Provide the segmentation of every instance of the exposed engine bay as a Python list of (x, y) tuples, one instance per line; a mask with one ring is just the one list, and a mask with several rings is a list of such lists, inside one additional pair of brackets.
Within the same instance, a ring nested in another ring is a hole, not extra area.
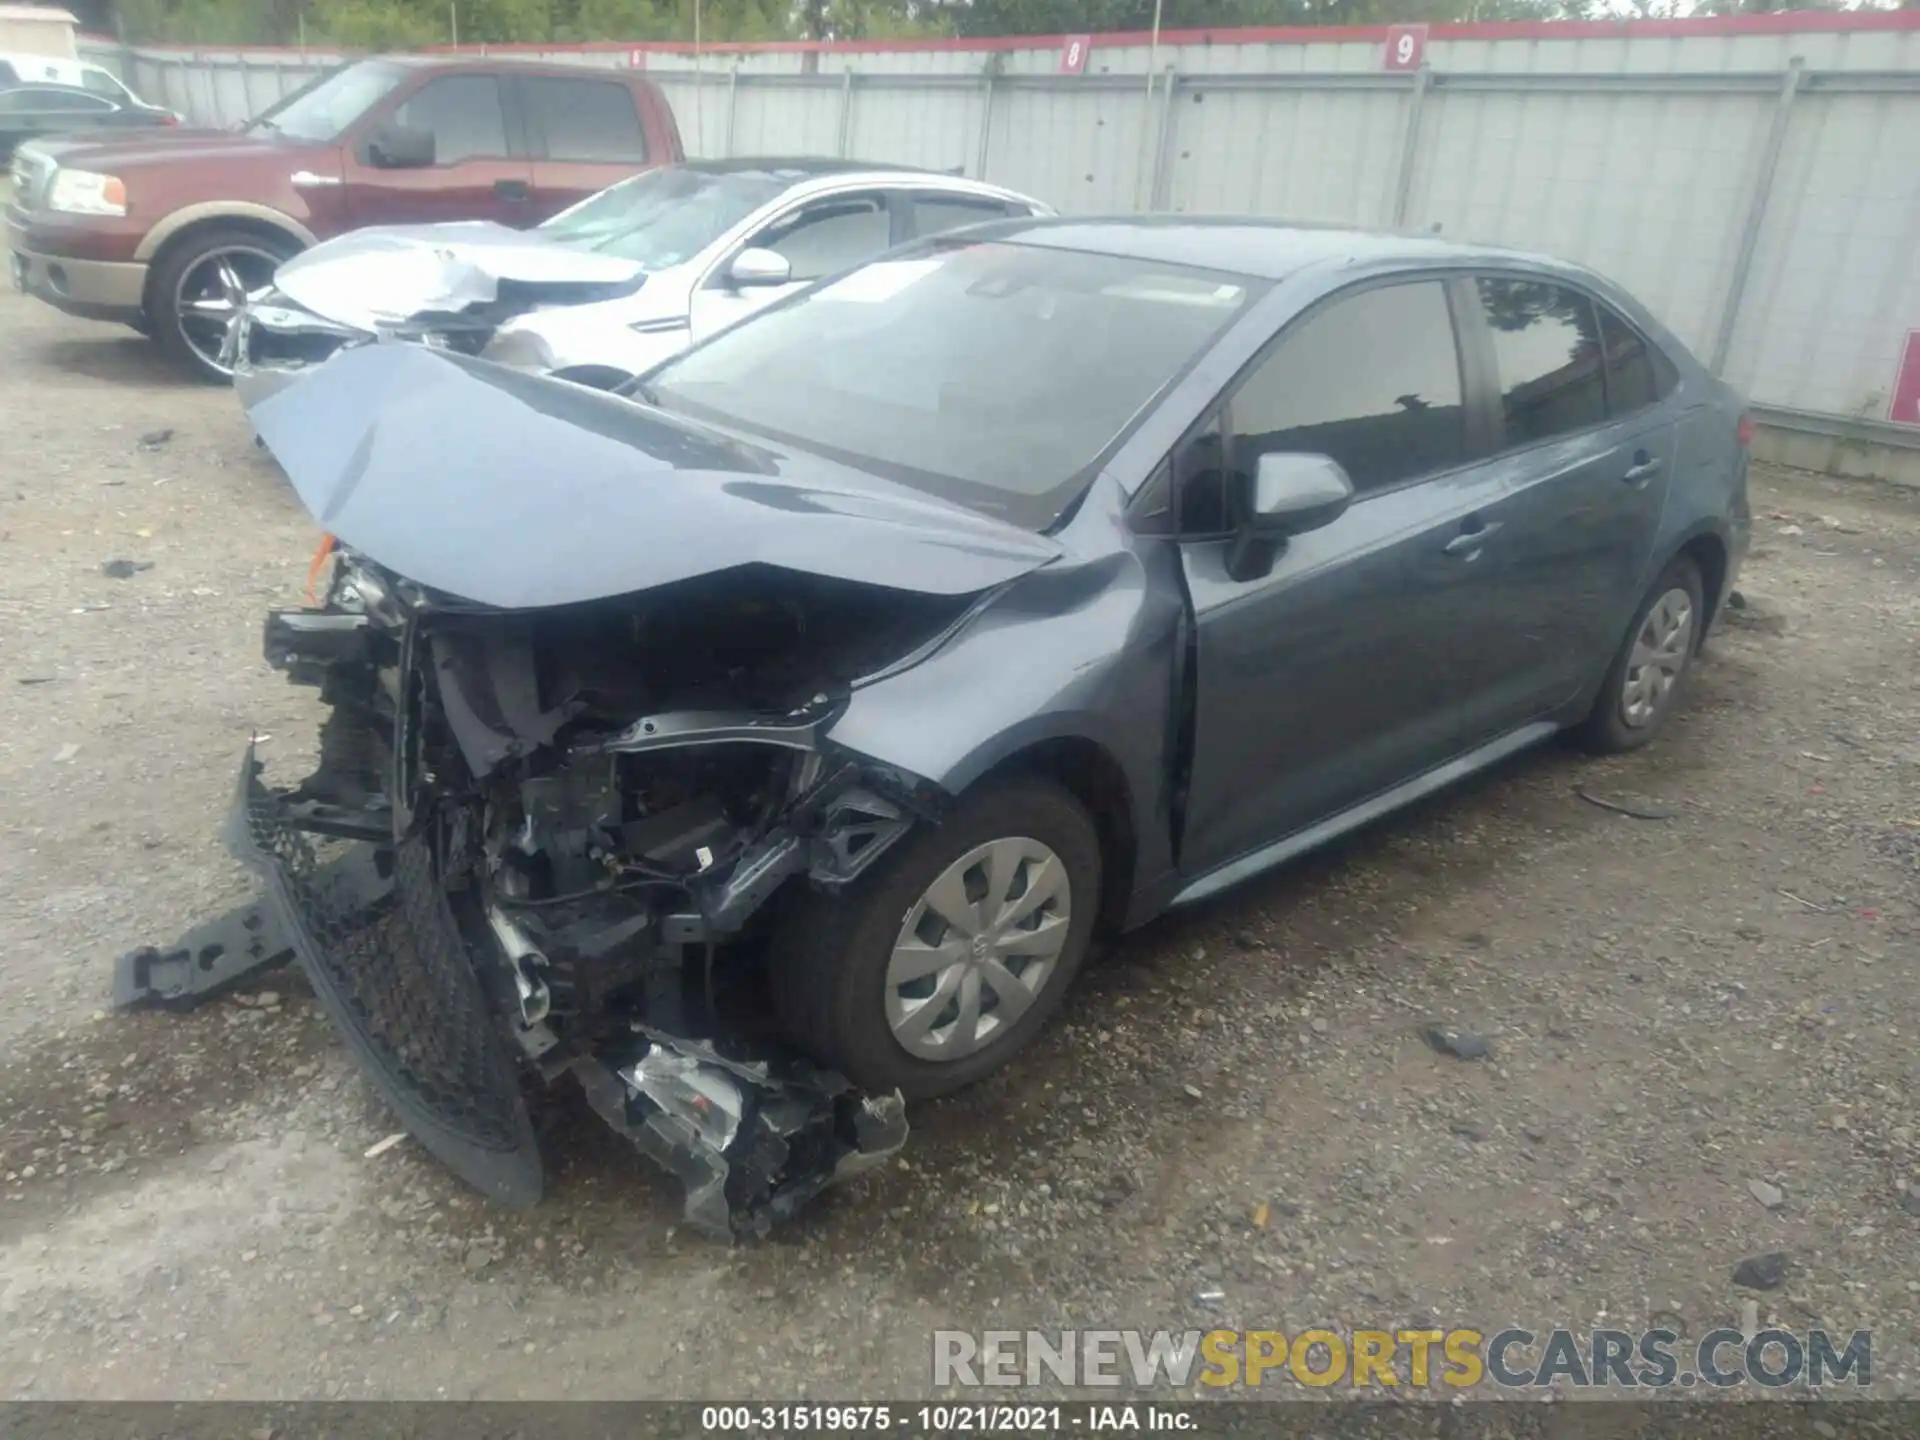
[[(867, 1096), (801, 1057), (755, 1016), (756, 944), (787, 886), (846, 887), (941, 804), (938, 790), (834, 747), (821, 737), (856, 682), (935, 642), (967, 612), (968, 597), (914, 595), (757, 565), (620, 598), (541, 610), (494, 610), (433, 593), (343, 549), (332, 557), (324, 605), (268, 615), (266, 658), (327, 703), (316, 770), (292, 790), (268, 790), (250, 750), (243, 775), (237, 850), (264, 875), (316, 991), (417, 1136), (471, 1182), (509, 1204), (539, 1197), (541, 1167), (518, 1084), (524, 1073), (578, 1079), (595, 1110), (688, 1184), (687, 1220), (722, 1236), (762, 1230), (831, 1183), (890, 1156), (907, 1135), (900, 1095)], [(343, 884), (336, 852), (371, 852), (380, 878)]]

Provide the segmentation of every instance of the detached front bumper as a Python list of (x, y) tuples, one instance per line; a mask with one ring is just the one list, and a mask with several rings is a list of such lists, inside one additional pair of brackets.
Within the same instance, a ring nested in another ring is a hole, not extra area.
[(487, 1196), (507, 1205), (528, 1205), (541, 1198), (543, 1165), (519, 1087), (516, 1065), (445, 902), (426, 843), (416, 838), (379, 851), (375, 867), (392, 878), (391, 892), (373, 902), (325, 883), (313, 840), (289, 822), (280, 798), (263, 785), (251, 744), (245, 756), (226, 839), (235, 856), (260, 876), (283, 931), (329, 1017), (404, 1124), (428, 1149)]
[[(249, 745), (227, 834), (229, 846), (263, 880), (275, 919), (332, 1021), (408, 1130), (455, 1172), (500, 1204), (529, 1206), (543, 1194), (544, 1166), (519, 1085), (522, 1069), (509, 1042), (513, 1024), (505, 1004), (487, 993), (477, 963), (447, 904), (430, 846), (416, 838), (391, 846), (348, 842), (391, 887), (363, 881), (367, 865), (321, 864), (308, 830), (263, 783)], [(902, 1147), (908, 1132), (901, 1095), (870, 1096), (798, 1059), (748, 1057), (636, 1023), (630, 1036), (565, 1063), (600, 1116), (686, 1185), (686, 1222), (718, 1239), (765, 1232), (829, 1186), (880, 1165)]]

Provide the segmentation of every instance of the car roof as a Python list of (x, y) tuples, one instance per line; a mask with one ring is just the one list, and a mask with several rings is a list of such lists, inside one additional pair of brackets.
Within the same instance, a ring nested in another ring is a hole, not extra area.
[(83, 87), (46, 79), (27, 79), (16, 82), (0, 83), (0, 93), (15, 93), (28, 90), (87, 96), (94, 99), (107, 100), (112, 98)]
[(629, 68), (510, 54), (461, 52), (448, 54), (386, 53), (355, 57), (346, 64), (372, 60), (413, 69), (460, 68), (487, 71), (514, 69), (542, 75), (554, 75), (627, 85), (637, 81), (643, 84), (653, 83), (646, 74)]
[(923, 168), (898, 164), (832, 157), (804, 156), (750, 156), (725, 159), (684, 161), (683, 168), (716, 174), (739, 173), (793, 174), (808, 177), (867, 173), (940, 174)]
[(1424, 233), (1364, 229), (1314, 222), (1178, 215), (1101, 218), (1070, 217), (1015, 221), (993, 227), (996, 237), (1026, 244), (1203, 268), (1275, 281), (1311, 266), (1459, 263), (1475, 260), (1527, 263), (1572, 274), (1578, 268), (1545, 256), (1489, 245), (1466, 243)]

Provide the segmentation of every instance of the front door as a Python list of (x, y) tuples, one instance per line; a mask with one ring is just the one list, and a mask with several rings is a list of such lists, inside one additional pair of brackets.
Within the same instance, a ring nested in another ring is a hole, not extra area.
[(1627, 357), (1642, 342), (1626, 323), (1577, 288), (1532, 277), (1483, 275), (1470, 286), (1469, 347), (1480, 349), (1495, 407), (1492, 469), (1504, 492), (1487, 514), (1493, 529), (1483, 563), (1489, 572), (1454, 638), (1454, 675), (1463, 707), (1463, 746), (1491, 738), (1563, 707), (1606, 669), (1639, 596), (1664, 507), (1674, 457), (1675, 425), (1657, 401), (1651, 357), (1640, 351), (1637, 367)]
[[(391, 107), (370, 117), (350, 148), (345, 177), (348, 209), (355, 225), (432, 223), (466, 220), (492, 220), (522, 229), (539, 219), (533, 204), (532, 168), (521, 147), (510, 140), (509, 95), (501, 80), (489, 75), (448, 75), (432, 78)], [(383, 123), (425, 131), (434, 137), (434, 162), (429, 166), (390, 168), (374, 165), (370, 147)]]
[[(884, 191), (859, 191), (813, 199), (781, 214), (721, 261), (693, 296), (690, 316), (691, 338), (697, 344), (805, 285), (865, 262), (896, 244), (896, 227), (900, 222), (890, 196)], [(769, 249), (789, 260), (790, 278), (785, 285), (734, 285), (728, 277), (728, 266), (739, 248)]]
[[(1197, 627), (1197, 704), (1181, 865), (1188, 875), (1204, 872), (1309, 826), (1450, 758), (1459, 726), (1447, 661), (1450, 632), (1486, 573), (1474, 537), (1502, 486), (1476, 463), (1447, 287), (1436, 279), (1380, 285), (1338, 296), (1293, 323), (1229, 394), (1221, 419), (1187, 441), (1173, 460), (1184, 567)], [(1262, 452), (1329, 454), (1344, 466), (1356, 488), (1356, 500), (1336, 522), (1286, 542), (1265, 575), (1239, 580), (1227, 572), (1232, 541), (1222, 535)]]

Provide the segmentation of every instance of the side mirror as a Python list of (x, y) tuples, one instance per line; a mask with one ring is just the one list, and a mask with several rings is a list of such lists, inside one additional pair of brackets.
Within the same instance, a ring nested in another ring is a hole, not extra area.
[(740, 252), (729, 265), (727, 275), (733, 285), (740, 288), (784, 285), (791, 281), (791, 264), (785, 257), (772, 250), (756, 247), (751, 247)]
[(391, 124), (380, 127), (368, 144), (369, 162), (377, 168), (397, 169), (430, 167), (436, 163), (436, 148), (434, 135), (428, 130)]
[(1342, 465), (1327, 455), (1294, 453), (1271, 453), (1260, 456), (1254, 476), (1246, 525), (1255, 532), (1266, 537), (1283, 537), (1304, 533), (1333, 522), (1348, 508), (1355, 490)]
[(1257, 580), (1269, 572), (1277, 546), (1289, 538), (1330, 524), (1348, 508), (1355, 491), (1342, 465), (1327, 455), (1304, 453), (1268, 453), (1259, 458), (1239, 526), (1225, 560), (1229, 577), (1239, 581)]

